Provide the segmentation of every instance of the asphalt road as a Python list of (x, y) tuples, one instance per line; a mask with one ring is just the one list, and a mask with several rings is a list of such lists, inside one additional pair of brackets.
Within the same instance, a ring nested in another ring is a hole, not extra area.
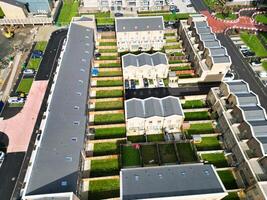
[(234, 71), (236, 75), (235, 79), (242, 79), (246, 81), (249, 85), (251, 90), (256, 93), (259, 97), (262, 106), (267, 110), (267, 100), (266, 102), (267, 96), (267, 89), (262, 83), (259, 78), (254, 72), (246, 61), (241, 54), (228, 35), (222, 34), (217, 34), (217, 38), (220, 40), (222, 45), (227, 48), (228, 53), (230, 56), (232, 60), (232, 65), (231, 67)]
[(200, 12), (201, 11), (205, 10), (209, 10), (209, 9), (206, 5), (202, 0), (191, 0), (192, 4), (196, 11)]
[(147, 88), (144, 89), (126, 90), (126, 94), (125, 97), (126, 99), (137, 98), (143, 99), (153, 96), (151, 97), (156, 97), (160, 98), (168, 96), (175, 96), (179, 97), (193, 95), (198, 95), (207, 94), (210, 90), (210, 88), (219, 86), (220, 82), (216, 82), (214, 83), (203, 83), (190, 86), (184, 86), (180, 88), (151, 88), (147, 89)]
[(38, 72), (36, 76), (36, 80), (49, 80), (48, 86), (37, 120), (30, 142), (27, 152), (23, 152), (12, 154), (7, 154), (7, 155), (1, 168), (0, 169), (0, 200), (18, 199), (20, 190), (25, 176), (26, 171), (36, 138), (37, 134), (37, 130), (39, 129), (40, 123), (42, 119), (43, 113), (46, 109), (46, 103), (49, 93), (52, 82), (53, 73), (56, 68), (58, 58), (60, 54), (59, 53), (67, 33), (67, 29), (63, 29), (53, 33), (49, 41), (42, 61)]

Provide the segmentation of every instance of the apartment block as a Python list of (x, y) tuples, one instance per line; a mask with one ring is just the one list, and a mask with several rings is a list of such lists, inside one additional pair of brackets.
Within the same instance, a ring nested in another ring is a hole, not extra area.
[(267, 146), (267, 118), (265, 109), (261, 106), (257, 95), (251, 91), (248, 84), (242, 80), (236, 80), (228, 82), (224, 82), (217, 88), (212, 88), (208, 95), (208, 101), (219, 118), (218, 120), (219, 126), (223, 135), (224, 143), (229, 155), (228, 157), (231, 164), (236, 169), (237, 181), (240, 187), (244, 188), (247, 198), (251, 200), (262, 200), (267, 199), (267, 172), (266, 174), (267, 166), (266, 158)]
[(87, 9), (93, 10), (108, 11), (116, 12), (133, 11), (142, 11), (155, 10), (159, 10), (168, 9), (168, 5), (167, 5), (166, 1), (162, 0), (93, 0), (95, 1), (87, 0), (83, 0), (83, 7)]
[(123, 56), (122, 57), (122, 63), (123, 75), (124, 79), (132, 79), (147, 78), (151, 79), (162, 78), (167, 78), (169, 69), (168, 60), (166, 54), (159, 52), (152, 54), (142, 53), (138, 55), (130, 54), (130, 53)]
[(206, 165), (200, 164), (188, 164), (167, 166), (151, 167), (127, 169), (122, 169), (120, 173), (121, 186), (120, 197), (121, 200), (144, 199), (148, 199), (189, 200), (219, 200), (228, 195), (213, 165)]
[(81, 172), (83, 168), (85, 160), (84, 145), (85, 139), (88, 129), (88, 107), (87, 109), (89, 80), (90, 76), (91, 60), (93, 58), (94, 46), (94, 27), (91, 27), (91, 18), (86, 24), (85, 17), (80, 17), (71, 22), (68, 32), (66, 41), (61, 52), (60, 59), (57, 66), (47, 103), (47, 109), (42, 118), (40, 129), (40, 137), (35, 143), (35, 147), (32, 153), (21, 193), (24, 200), (37, 199), (63, 199), (76, 200), (80, 199), (81, 181)]
[(125, 107), (126, 123), (127, 135), (129, 135), (158, 134), (164, 132), (170, 132), (174, 133), (181, 132), (181, 127), (184, 120), (184, 115), (179, 98), (171, 96), (169, 96), (162, 98), (158, 98), (152, 97), (145, 99), (138, 99), (134, 98), (125, 101)]
[(144, 51), (148, 51), (152, 49), (155, 50), (159, 50), (163, 48), (165, 42), (164, 39), (164, 22), (162, 16), (155, 16), (151, 17), (123, 17), (115, 19), (115, 27), (117, 42), (118, 52), (129, 51), (137, 51), (139, 50)]
[[(225, 75), (230, 68), (232, 62), (230, 57), (227, 52), (226, 48), (222, 46), (220, 42), (207, 23), (206, 17), (200, 14), (191, 14), (188, 20), (182, 20), (178, 31), (179, 35), (183, 42), (182, 45), (186, 52), (189, 56), (189, 60), (194, 68), (196, 73), (199, 78), (188, 80), (191, 82), (209, 82), (222, 81)], [(179, 80), (179, 83), (182, 83), (181, 80)]]

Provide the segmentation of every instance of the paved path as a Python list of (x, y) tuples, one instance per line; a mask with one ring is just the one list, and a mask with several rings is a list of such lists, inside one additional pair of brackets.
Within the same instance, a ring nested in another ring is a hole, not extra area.
[(25, 104), (22, 110), (15, 116), (6, 120), (0, 120), (0, 131), (5, 133), (9, 138), (9, 143), (7, 151), (8, 153), (17, 152), (23, 152), (27, 151), (27, 150), (32, 133), (34, 129), (35, 123), (37, 119), (44, 95), (47, 87), (48, 81), (34, 81), (33, 83)]

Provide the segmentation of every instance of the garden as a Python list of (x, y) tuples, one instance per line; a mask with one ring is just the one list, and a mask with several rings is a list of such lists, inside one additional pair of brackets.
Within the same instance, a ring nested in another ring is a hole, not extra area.
[(96, 102), (95, 105), (95, 110), (97, 111), (110, 110), (114, 110), (123, 109), (123, 101), (117, 100), (119, 101), (110, 101)]
[(197, 134), (207, 134), (214, 133), (214, 129), (212, 123), (208, 122), (209, 123), (202, 123), (190, 124), (190, 128), (186, 130), (186, 133), (190, 135)]
[(122, 97), (123, 95), (123, 90), (98, 90), (100, 91), (96, 91), (96, 98), (105, 98), (118, 97)]
[(101, 68), (104, 67), (102, 68), (107, 67), (121, 67), (121, 64), (119, 63), (103, 63), (99, 64), (99, 67)]
[(174, 164), (178, 162), (178, 159), (176, 153), (175, 148), (173, 143), (167, 143), (163, 144), (158, 144), (159, 151), (160, 157), (161, 162), (165, 164)]
[(176, 143), (177, 151), (178, 151), (179, 161), (182, 163), (188, 163), (197, 162), (198, 160), (197, 154), (195, 149), (193, 145), (190, 143)]
[(186, 100), (188, 101), (184, 101), (186, 102), (182, 104), (182, 108), (185, 109), (201, 108), (205, 108), (207, 106), (205, 102), (206, 101), (200, 100)]
[(121, 146), (121, 162), (123, 167), (130, 167), (137, 166), (141, 166), (140, 153), (140, 149), (135, 147), (135, 146), (132, 145), (128, 146), (123, 146), (125, 145)]
[(104, 139), (121, 138), (126, 137), (126, 131), (125, 127), (114, 127), (112, 128), (99, 128), (95, 129), (95, 139)]
[(159, 160), (158, 155), (157, 148), (156, 144), (152, 144), (154, 145), (141, 145), (141, 151), (142, 159), (144, 166), (150, 166), (159, 165)]
[(98, 75), (100, 77), (109, 77), (122, 76), (122, 72), (120, 71), (100, 71)]
[(239, 196), (237, 192), (229, 192), (227, 196), (222, 199), (223, 200), (240, 200)]
[(118, 175), (119, 173), (119, 165), (118, 160), (117, 158), (113, 158), (111, 159), (103, 159), (91, 160), (90, 177), (98, 177), (107, 176)]
[(227, 190), (236, 189), (238, 188), (236, 181), (231, 170), (221, 170), (216, 172), (218, 173), (218, 174), (225, 187)]
[(185, 117), (185, 121), (189, 121), (204, 120), (208, 120), (212, 119), (210, 117), (210, 113), (207, 111), (199, 111), (195, 112), (186, 112), (184, 113)]
[(212, 164), (218, 168), (221, 168), (228, 167), (228, 164), (226, 159), (224, 153), (204, 153), (206, 154), (201, 154), (201, 156), (204, 161), (208, 161), (209, 164)]
[(110, 87), (117, 86), (121, 86), (123, 85), (123, 81), (121, 80), (97, 80), (97, 87)]
[(153, 134), (151, 135), (147, 135), (147, 142), (156, 142), (165, 141), (164, 135), (162, 134)]
[(115, 178), (111, 179), (106, 179), (94, 180), (90, 180), (89, 185), (89, 190), (88, 194), (89, 200), (97, 200), (110, 198), (119, 197), (120, 195), (120, 180)]
[(119, 152), (119, 148), (120, 144), (125, 143), (125, 140), (119, 140), (115, 141), (109, 142), (104, 142), (94, 143), (93, 152), (93, 156), (100, 156), (111, 155), (118, 154)]
[(30, 90), (31, 86), (33, 82), (33, 78), (25, 78), (21, 79), (21, 80), (18, 86), (16, 91), (18, 92), (22, 92), (26, 94), (28, 94)]
[(67, 25), (71, 22), (72, 18), (78, 15), (79, 1), (75, 0), (64, 0), (63, 3), (63, 4), (60, 10), (59, 16), (57, 17), (56, 24), (60, 26), (63, 25)]
[(202, 137), (202, 139), (200, 143), (197, 143), (195, 144), (198, 151), (202, 151), (215, 150), (220, 150), (222, 149), (220, 144), (219, 141), (216, 136), (213, 136), (209, 137)]
[(101, 42), (100, 41), (99, 46), (116, 46), (117, 44), (117, 42)]
[(110, 114), (95, 114), (94, 119), (94, 124), (96, 125), (111, 124), (120, 123), (124, 123), (125, 119), (124, 121), (124, 114), (122, 113), (114, 113)]

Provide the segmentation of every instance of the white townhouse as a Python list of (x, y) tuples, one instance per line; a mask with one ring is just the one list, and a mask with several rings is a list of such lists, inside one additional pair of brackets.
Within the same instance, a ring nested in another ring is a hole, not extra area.
[(150, 97), (146, 99), (138, 99), (134, 98), (125, 101), (126, 117), (126, 123), (127, 135), (135, 135), (152, 134), (156, 134), (164, 132), (180, 132), (180, 130), (184, 120), (184, 115), (179, 98), (171, 96), (166, 96), (168, 97), (160, 98)]
[(142, 53), (138, 55), (135, 55), (130, 53), (123, 56), (122, 57), (122, 63), (123, 75), (124, 79), (132, 79), (147, 78), (151, 79), (160, 78), (167, 78), (169, 67), (168, 60), (166, 54), (159, 52), (157, 52), (153, 54)]
[(117, 42), (118, 52), (129, 51), (137, 51), (139, 50), (144, 51), (148, 51), (152, 49), (155, 50), (159, 50), (163, 48), (165, 42), (164, 37), (164, 22), (162, 16), (153, 16), (149, 17), (121, 17), (115, 19), (115, 27)]

